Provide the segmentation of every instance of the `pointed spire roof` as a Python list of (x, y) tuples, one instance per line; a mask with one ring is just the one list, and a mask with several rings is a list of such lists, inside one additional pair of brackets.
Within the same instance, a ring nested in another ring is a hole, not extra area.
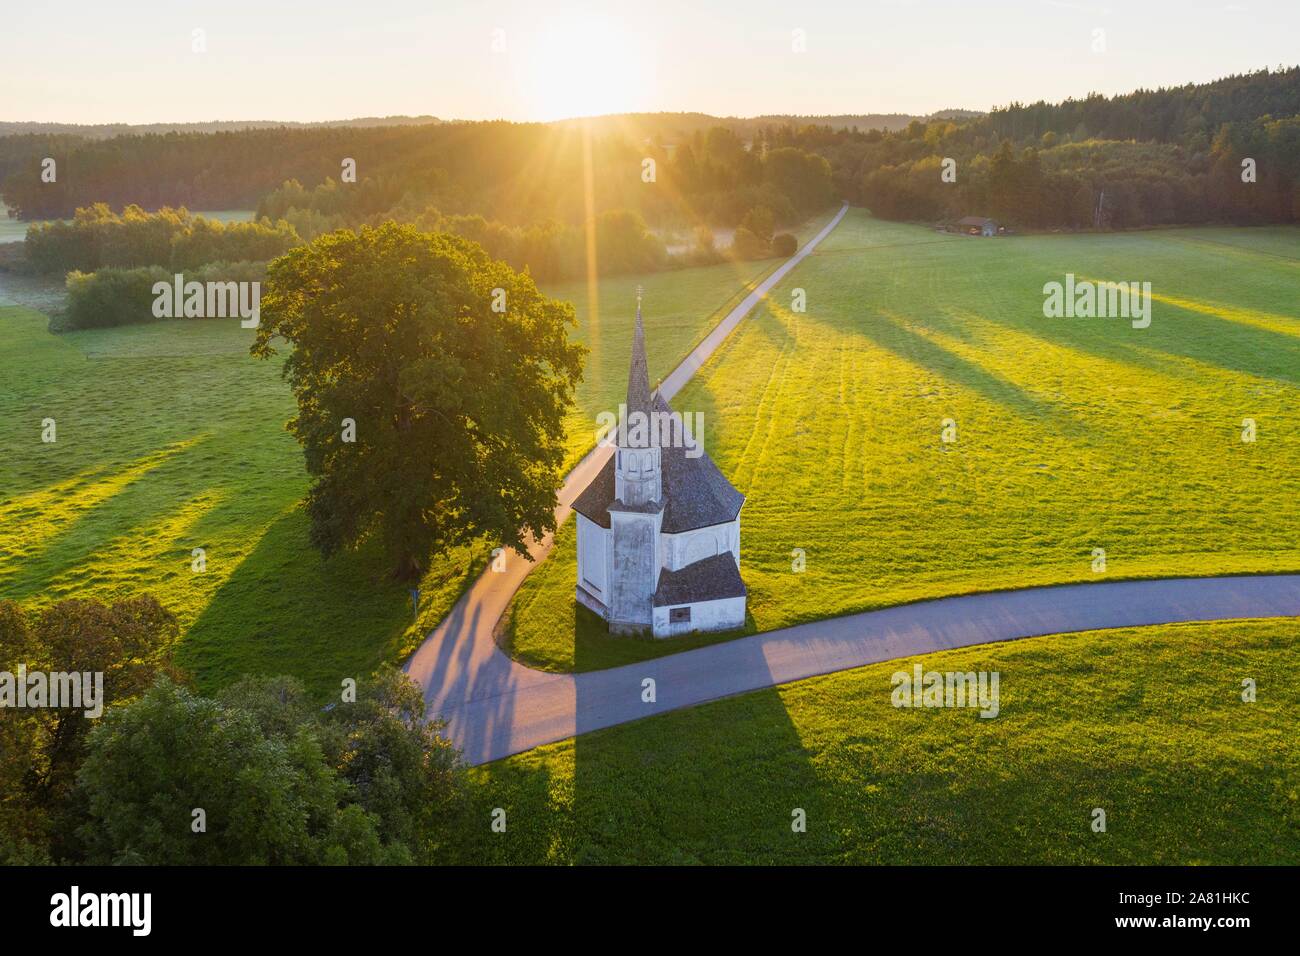
[(638, 286), (637, 295), (637, 306), (626, 404), (629, 415), (635, 411), (640, 411), (648, 416), (652, 412), (651, 393), (648, 380), (648, 369), (646, 357), (644, 331), (641, 310), (641, 290)]

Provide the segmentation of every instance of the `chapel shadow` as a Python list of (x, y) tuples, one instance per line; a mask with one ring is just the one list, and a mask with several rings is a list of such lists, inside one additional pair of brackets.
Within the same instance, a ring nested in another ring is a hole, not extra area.
[[(576, 736), (573, 747), (571, 863), (585, 864), (742, 864), (828, 861), (834, 857), (838, 836), (813, 762), (777, 688), (749, 691), (721, 707), (708, 703), (673, 710), (675, 685), (689, 669), (710, 667), (707, 651), (663, 656), (602, 673), (602, 682), (578, 680), (576, 690)], [(594, 715), (612, 708), (652, 715), (616, 726), (600, 727)], [(758, 643), (743, 640), (727, 644), (748, 664), (767, 669)], [(795, 833), (791, 826), (795, 809), (801, 809), (810, 823), (805, 833)], [(656, 703), (644, 702), (646, 679), (654, 679)], [(576, 647), (579, 668), (585, 665), (583, 644)]]

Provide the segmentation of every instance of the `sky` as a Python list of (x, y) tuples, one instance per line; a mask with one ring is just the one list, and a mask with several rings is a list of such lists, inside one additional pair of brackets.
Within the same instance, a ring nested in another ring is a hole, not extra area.
[(443, 119), (543, 120), (629, 111), (697, 111), (722, 116), (926, 113), (945, 108), (988, 109), (996, 105), (1205, 81), (1233, 73), (1300, 62), (1300, 3), (1295, 0), (1200, 0), (1090, 3), (1067, 0), (854, 0), (847, 2), (748, 0), (611, 0), (601, 3), (483, 0), (117, 0), (6, 3), (0, 121), (131, 123), (269, 119), (307, 121), (373, 116), (430, 114)]

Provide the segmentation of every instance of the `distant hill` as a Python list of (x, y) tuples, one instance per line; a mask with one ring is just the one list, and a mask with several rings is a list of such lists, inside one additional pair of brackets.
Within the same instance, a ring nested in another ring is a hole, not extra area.
[(722, 117), (696, 112), (631, 113), (559, 120), (546, 124), (558, 128), (589, 126), (601, 133), (619, 128), (630, 128), (645, 136), (662, 139), (688, 138), (698, 131), (704, 131), (717, 126), (727, 126), (746, 138), (764, 127), (787, 126), (828, 126), (834, 129), (898, 131), (904, 129), (913, 121), (948, 120), (964, 121), (984, 116), (982, 112), (957, 109), (950, 109), (927, 115), (916, 115), (899, 113), (818, 115), (768, 114), (755, 117)]
[[(922, 117), (899, 113), (717, 117), (701, 112), (633, 113), (544, 123), (478, 122), (396, 117), (279, 125), (270, 122), (87, 127), (0, 123), (0, 196), (21, 219), (63, 218), (92, 203), (202, 209), (252, 209), (292, 180), (290, 208), (336, 217), (345, 194), (358, 217), (380, 215), (398, 203), (447, 215), (479, 215), (521, 227), (547, 221), (578, 223), (588, 214), (581, 185), (585, 167), (595, 171), (596, 209), (638, 211), (650, 223), (698, 217), (730, 228), (756, 207), (794, 206), (792, 180), (815, 167), (830, 169), (832, 194), (870, 207), (876, 215), (925, 221), (979, 213), (1022, 227), (1122, 227), (1208, 220), (1278, 222), (1300, 218), (1300, 66), (1223, 77), (1207, 83), (1051, 102), (1011, 103), (984, 113), (950, 108)], [(306, 192), (339, 177), (343, 157), (355, 158), (360, 170), (358, 189), (308, 199)], [(626, 175), (659, 148), (659, 172), (674, 189), (644, 190), (639, 177)], [(936, 171), (944, 158), (954, 159), (964, 171), (955, 190)], [(1259, 186), (1240, 179), (1244, 157), (1258, 161)], [(61, 174), (55, 183), (39, 178), (44, 158), (56, 160)], [(822, 162), (801, 165), (786, 149), (800, 150)], [(591, 160), (584, 159), (586, 128), (595, 133)], [(762, 169), (769, 150), (783, 153), (770, 171)]]
[(896, 113), (886, 114), (852, 114), (803, 116), (799, 115), (768, 115), (756, 118), (755, 122), (778, 124), (791, 123), (798, 126), (807, 125), (829, 126), (835, 129), (847, 128), (858, 131), (866, 131), (874, 129), (893, 131), (904, 129), (915, 120), (926, 122), (938, 120), (951, 120), (960, 121), (972, 119), (985, 115), (981, 112), (961, 109), (948, 109), (925, 115), (917, 115)]
[(405, 116), (371, 117), (313, 122), (263, 120), (138, 124), (74, 124), (39, 122), (12, 122), (0, 121), (0, 136), (36, 134), (41, 135), (69, 135), (92, 139), (103, 139), (132, 134), (201, 133), (229, 132), (255, 129), (298, 128), (361, 128), (428, 125), (443, 122), (436, 117), (425, 115), (413, 117)]
[[(926, 121), (946, 119), (963, 121), (987, 115), (977, 111), (951, 109), (924, 115), (889, 113), (822, 115), (770, 114), (754, 117), (720, 117), (704, 113), (685, 112), (631, 113), (558, 120), (544, 125), (561, 128), (591, 125), (602, 131), (606, 128), (630, 127), (649, 136), (666, 137), (689, 137), (695, 132), (717, 126), (727, 126), (746, 136), (765, 126), (829, 126), (835, 129), (896, 131), (903, 129), (914, 120)], [(236, 132), (249, 130), (407, 127), (471, 121), (444, 120), (430, 115), (412, 116), (366, 117), (315, 122), (260, 120), (134, 124), (83, 124), (0, 121), (0, 137), (28, 135), (77, 137), (83, 140), (100, 140), (127, 135)]]

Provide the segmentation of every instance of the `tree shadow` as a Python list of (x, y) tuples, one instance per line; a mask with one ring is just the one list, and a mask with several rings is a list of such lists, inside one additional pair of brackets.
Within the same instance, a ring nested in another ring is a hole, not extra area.
[(390, 580), (374, 547), (341, 553), (325, 562), (309, 543), (307, 518), (301, 507), (294, 507), (269, 524), (254, 548), (222, 584), (187, 633), (178, 651), (179, 662), (193, 675), (200, 689), (212, 690), (248, 674), (290, 674), (302, 680), (316, 695), (337, 693), (344, 678), (361, 679), (388, 657), (413, 617), (407, 588)]
[(947, 378), (957, 384), (971, 389), (984, 398), (1025, 418), (1040, 419), (1062, 416), (1070, 417), (1065, 410), (1037, 398), (1014, 383), (966, 359), (908, 327), (909, 323), (896, 314), (877, 310), (872, 317), (854, 328), (876, 345), (909, 363)]
[(1152, 306), (1152, 325), (1146, 329), (1132, 329), (1124, 319), (1014, 319), (1004, 324), (1055, 347), (1066, 347), (1103, 360), (1122, 363), (1173, 376), (1196, 377), (1196, 369), (1189, 369), (1180, 359), (1223, 370), (1263, 378), (1290, 385), (1300, 385), (1300, 340), (1290, 335), (1238, 322), (1206, 310), (1190, 308), (1157, 299)]
[[(1179, 361), (1188, 360), (1227, 371), (1262, 377), (1289, 384), (1300, 384), (1300, 317), (1260, 311), (1241, 302), (1284, 301), (1291, 277), (1252, 273), (1249, 285), (1236, 276), (1226, 276), (1213, 301), (1193, 294), (1188, 287), (1205, 287), (1196, 268), (1223, 270), (1222, 261), (1208, 256), (1200, 263), (1189, 265), (1184, 249), (1171, 251), (1154, 237), (1142, 246), (1144, 256), (1136, 256), (1132, 247), (1054, 250), (1046, 262), (1033, 259), (1006, 259), (988, 263), (981, 274), (988, 294), (981, 299), (985, 320), (1009, 327), (1056, 346), (1065, 346), (1096, 357), (1186, 378), (1197, 374)], [(1066, 251), (1089, 257), (1089, 274), (1078, 274), (1078, 280), (1096, 281), (1131, 274), (1134, 262), (1142, 263), (1153, 284), (1150, 327), (1133, 329), (1128, 318), (1045, 318), (1038, 307), (1042, 302), (1041, 281), (1060, 280), (1078, 264), (1063, 257)], [(1294, 321), (1297, 328), (1289, 333), (1268, 326), (1285, 326)]]
[(568, 788), (563, 759), (555, 759), (562, 771), (552, 772), (550, 762), (538, 755), (526, 755), (470, 769), (465, 797), (454, 819), (447, 823), (444, 845), (436, 855), (437, 862), (466, 866), (565, 864), (573, 862), (573, 817), (563, 811)]
[(81, 570), (94, 574), (96, 556), (107, 542), (129, 535), (147, 534), (152, 525), (175, 513), (175, 501), (156, 489), (178, 480), (187, 466), (182, 453), (201, 445), (209, 436), (199, 435), (186, 440), (177, 441), (120, 466), (96, 465), (71, 477), (2, 503), (0, 517), (6, 522), (2, 532), (14, 531), (13, 538), (0, 532), (0, 554), (21, 559), (5, 576), (5, 591), (12, 595), (27, 595), (46, 587), (52, 579)]

